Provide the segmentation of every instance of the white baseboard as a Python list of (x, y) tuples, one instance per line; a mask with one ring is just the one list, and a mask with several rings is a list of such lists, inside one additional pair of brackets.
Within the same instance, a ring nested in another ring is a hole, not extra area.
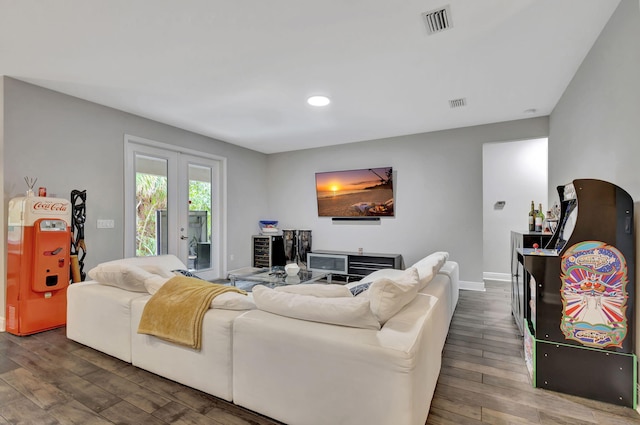
[(484, 282), (480, 282), (464, 281), (460, 280), (462, 281), (459, 281), (459, 288), (462, 290), (485, 291), (485, 287)]
[(511, 275), (508, 273), (487, 272), (483, 272), (483, 279), (491, 280), (506, 281), (511, 281)]

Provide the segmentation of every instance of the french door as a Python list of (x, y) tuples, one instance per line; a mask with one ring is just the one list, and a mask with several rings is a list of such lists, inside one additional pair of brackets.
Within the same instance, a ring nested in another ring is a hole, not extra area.
[(177, 151), (176, 147), (130, 136), (125, 136), (126, 171), (125, 184), (125, 256), (146, 256), (174, 254), (192, 271), (207, 279), (222, 278), (226, 268), (224, 250), (224, 176), (225, 160), (204, 153)]

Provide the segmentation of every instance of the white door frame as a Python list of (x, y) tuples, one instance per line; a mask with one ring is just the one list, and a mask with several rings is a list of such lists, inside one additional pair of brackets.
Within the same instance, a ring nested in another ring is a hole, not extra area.
[[(210, 160), (216, 162), (218, 167), (212, 168), (214, 174), (213, 178), (218, 180), (212, 182), (212, 200), (213, 204), (212, 219), (212, 229), (216, 229), (215, 236), (212, 230), (212, 261), (215, 267), (197, 274), (206, 279), (226, 278), (227, 268), (227, 159), (222, 157), (170, 144), (125, 134), (124, 139), (124, 239), (124, 257), (131, 257), (135, 256), (135, 156), (137, 152), (169, 159), (177, 159), (169, 161), (168, 175), (174, 177), (168, 179), (169, 185), (175, 185), (176, 190), (179, 180), (177, 173), (180, 155), (188, 155), (190, 160), (197, 158), (202, 158), (204, 164), (209, 165)], [(169, 242), (174, 241), (176, 245), (170, 245), (169, 250), (176, 254), (180, 252), (177, 243), (179, 237), (178, 226), (180, 218), (173, 214), (173, 218), (169, 218)], [(197, 164), (197, 160), (191, 162)]]
[[(223, 227), (219, 211), (221, 202), (220, 193), (222, 193), (220, 170), (221, 166), (220, 162), (201, 155), (193, 155), (182, 152), (179, 155), (178, 161), (180, 174), (179, 179), (179, 184), (186, 188), (189, 181), (188, 174), (190, 165), (198, 166), (202, 166), (211, 170), (211, 201), (212, 205), (211, 226), (208, 230), (211, 235), (212, 258), (213, 266), (209, 269), (197, 271), (198, 276), (208, 279), (212, 279), (226, 277), (226, 273), (221, 270), (221, 261), (216, 252), (222, 244), (221, 231)], [(186, 230), (188, 222), (188, 208), (179, 208), (180, 215), (179, 220)], [(180, 205), (189, 205), (188, 193), (185, 189), (179, 192), (181, 197), (178, 201)], [(188, 254), (188, 242), (180, 244), (178, 252), (185, 258)]]

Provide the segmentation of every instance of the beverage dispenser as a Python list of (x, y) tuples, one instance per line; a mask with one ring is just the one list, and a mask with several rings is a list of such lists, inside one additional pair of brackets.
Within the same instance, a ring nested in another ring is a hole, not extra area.
[(7, 286), (6, 303), (7, 331), (16, 335), (27, 335), (63, 326), (66, 322), (66, 290), (69, 283), (71, 229), (71, 206), (69, 200), (45, 197), (28, 196), (10, 199), (8, 215), (7, 250), (8, 257), (7, 270)]

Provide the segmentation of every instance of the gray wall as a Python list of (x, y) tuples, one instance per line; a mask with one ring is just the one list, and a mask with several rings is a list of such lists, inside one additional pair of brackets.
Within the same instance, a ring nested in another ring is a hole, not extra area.
[[(365, 252), (402, 253), (407, 267), (431, 252), (441, 250), (449, 251), (452, 258), (460, 263), (461, 279), (468, 282), (482, 282), (483, 271), (482, 208), (482, 145), (487, 142), (506, 141), (544, 137), (548, 135), (548, 119), (545, 117), (356, 143), (346, 145), (268, 155), (269, 216), (280, 221), (280, 228), (312, 229), (313, 249), (355, 251), (361, 246)], [(392, 166), (394, 170), (396, 218), (383, 218), (379, 224), (335, 224), (328, 218), (318, 218), (315, 185), (315, 172), (371, 167)]]
[[(5, 121), (4, 136), (4, 209), (12, 197), (23, 196), (26, 189), (24, 176), (38, 177), (36, 186), (46, 186), (49, 194), (69, 199), (71, 189), (87, 190), (87, 220), (85, 231), (87, 247), (86, 271), (100, 262), (123, 257), (124, 237), (123, 233), (124, 133), (217, 155), (227, 158), (228, 206), (228, 254), (234, 254), (235, 260), (227, 263), (230, 270), (250, 263), (250, 237), (258, 228), (258, 220), (265, 215), (267, 207), (266, 182), (264, 177), (267, 171), (266, 158), (263, 154), (189, 132), (173, 127), (5, 77), (4, 82)], [(96, 222), (98, 218), (115, 218), (115, 229), (97, 229)]]
[(640, 39), (640, 14), (638, 2), (634, 0), (623, 0), (595, 43), (550, 116), (549, 155), (549, 186), (550, 202), (557, 199), (556, 185), (567, 183), (576, 178), (597, 178), (613, 182), (628, 191), (636, 200), (640, 200), (640, 176), (637, 171), (640, 158), (640, 49), (637, 44)]
[(640, 247), (639, 215), (640, 211), (640, 51), (637, 44), (640, 39), (640, 10), (637, 0), (623, 0), (578, 70), (550, 117), (549, 154), (549, 195), (551, 201), (557, 200), (556, 186), (567, 183), (577, 178), (597, 178), (615, 183), (627, 191), (635, 201), (636, 261), (636, 352), (640, 352), (640, 314), (637, 308), (640, 298), (640, 256), (638, 252)]
[[(531, 201), (535, 200), (535, 209), (542, 202), (543, 211), (550, 209), (546, 203), (547, 195), (547, 161), (548, 155), (547, 138), (500, 143), (488, 143), (483, 146), (483, 247), (484, 258), (483, 269), (485, 278), (511, 281), (511, 262), (512, 252), (510, 231), (528, 232), (528, 217)], [(497, 201), (506, 201), (504, 208), (497, 210), (494, 206)]]

